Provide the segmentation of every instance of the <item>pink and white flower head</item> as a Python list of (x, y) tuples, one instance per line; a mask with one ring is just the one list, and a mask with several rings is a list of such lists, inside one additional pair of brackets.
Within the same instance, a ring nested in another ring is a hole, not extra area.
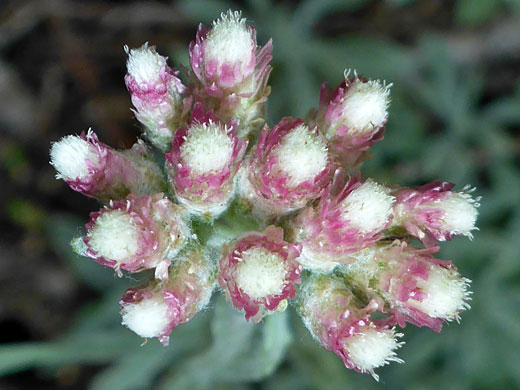
[(374, 370), (393, 361), (401, 363), (404, 362), (396, 356), (396, 351), (403, 343), (397, 340), (401, 335), (387, 325), (370, 319), (371, 315), (380, 308), (374, 300), (364, 306), (340, 277), (331, 275), (314, 275), (306, 277), (299, 289), (296, 306), (305, 325), (311, 334), (325, 349), (330, 350), (341, 358), (347, 368), (363, 373), (369, 373), (378, 381), (378, 376)]
[(223, 246), (219, 267), (218, 282), (235, 308), (244, 311), (247, 320), (252, 318), (254, 322), (259, 322), (265, 315), (275, 311), (285, 310), (287, 303), (287, 299), (293, 298), (296, 293), (295, 284), (300, 282), (301, 265), (295, 260), (299, 255), (301, 247), (297, 244), (291, 244), (283, 241), (283, 229), (275, 226), (270, 226), (263, 232), (250, 232)]
[(141, 197), (130, 196), (124, 201), (110, 201), (109, 206), (90, 214), (90, 220), (86, 225), (86, 235), (81, 239), (82, 243), (76, 240), (76, 248), (78, 252), (93, 259), (102, 265), (113, 268), (120, 276), (122, 271), (135, 272), (155, 268), (155, 274), (157, 278), (162, 279), (167, 278), (168, 273), (167, 269), (174, 257), (186, 243), (191, 234), (186, 221), (185, 211), (183, 207), (172, 203), (160, 193), (153, 196)]
[(347, 274), (349, 278), (374, 296), (380, 294), (390, 306), (391, 323), (396, 323), (403, 328), (406, 322), (419, 326), (426, 326), (439, 333), (444, 321), (459, 320), (460, 312), (469, 308), (470, 293), (468, 289), (471, 280), (461, 277), (451, 262), (438, 260), (431, 256), (439, 248), (416, 249), (403, 242), (397, 241), (378, 248), (372, 248), (363, 253), (363, 259), (349, 267)]
[(455, 235), (463, 235), (473, 239), (472, 231), (477, 229), (476, 222), (480, 197), (474, 198), (469, 194), (474, 190), (467, 185), (461, 193), (452, 191), (455, 184), (437, 181), (413, 189), (403, 188), (395, 192), (396, 202), (394, 209), (394, 224), (402, 226), (411, 234), (422, 240), (426, 246), (435, 246), (435, 240), (440, 241), (450, 240)]
[(252, 151), (248, 165), (244, 172), (241, 182), (242, 197), (252, 205), (254, 214), (267, 217), (286, 214), (301, 208), (321, 195), (331, 178), (333, 167), (329, 157), (326, 141), (316, 129), (311, 129), (300, 119), (284, 118), (271, 130), (266, 126), (262, 131), (256, 145)]
[(100, 142), (97, 136), (92, 130), (78, 136), (72, 135), (66, 136), (53, 144), (50, 151), (51, 163), (57, 171), (56, 178), (64, 180), (72, 189), (85, 195), (103, 201), (114, 199), (122, 199), (130, 193), (141, 195), (149, 195), (164, 190), (163, 175), (159, 167), (152, 161), (144, 144), (139, 140), (130, 150), (118, 151)]
[(143, 338), (157, 338), (166, 347), (169, 342), (169, 336), (175, 327), (190, 320), (208, 305), (215, 286), (215, 266), (203, 253), (200, 249), (190, 249), (179, 256), (169, 271), (169, 277), (165, 280), (159, 280), (155, 279), (145, 285), (127, 290), (120, 301), (122, 320), (122, 324)]
[(395, 198), (391, 196), (389, 189), (369, 179), (362, 183), (358, 176), (351, 178), (345, 186), (342, 170), (337, 170), (333, 181), (321, 197), (317, 206), (312, 206), (305, 209), (291, 221), (290, 230), (294, 242), (299, 242), (303, 245), (302, 254), (298, 260), (307, 268), (329, 273), (337, 264), (348, 264), (355, 261), (350, 255), (372, 245), (382, 237), (380, 233), (390, 225), (392, 216), (392, 208)]
[(263, 124), (264, 104), (270, 91), (267, 83), (271, 68), (268, 64), (272, 58), (272, 40), (268, 41), (264, 47), (258, 47), (256, 39), (256, 32), (253, 27), (246, 24), (246, 19), (241, 17), (241, 13), (230, 11), (222, 13), (221, 18), (213, 22), (213, 26), (209, 28), (201, 24), (198, 29), (195, 41), (190, 43), (190, 62), (195, 78), (200, 85), (193, 90), (198, 100), (203, 102), (207, 108), (214, 110), (222, 121), (227, 122), (233, 118), (240, 119), (239, 137), (243, 138)]
[(390, 86), (378, 80), (366, 80), (355, 73), (353, 78), (349, 76), (350, 71), (345, 71), (345, 80), (336, 89), (331, 91), (327, 89), (327, 83), (323, 83), (320, 98), (320, 104), (316, 116), (316, 122), (323, 133), (330, 142), (331, 152), (345, 168), (351, 168), (361, 161), (361, 155), (375, 142), (383, 138), (384, 126), (388, 117), (388, 107), (390, 100)]
[(180, 202), (186, 205), (189, 212), (193, 214), (206, 216), (211, 219), (226, 210), (234, 194), (234, 178), (241, 164), (248, 142), (238, 138), (236, 132), (237, 122), (233, 121), (225, 125), (221, 124), (212, 113), (204, 114), (202, 105), (196, 104), (193, 111), (190, 123), (176, 132), (171, 151), (166, 156), (169, 173), (175, 193)]
[(167, 151), (170, 147), (174, 131), (181, 126), (190, 104), (190, 100), (186, 95), (186, 88), (178, 77), (178, 71), (168, 66), (166, 57), (159, 55), (154, 48), (146, 43), (138, 49), (130, 49), (125, 45), (124, 50), (128, 54), (127, 73), (125, 77), (125, 83), (131, 95), (132, 103), (136, 109), (135, 113), (136, 117), (145, 127), (145, 135), (152, 144), (162, 151)]
[(190, 43), (190, 60), (191, 66), (196, 76), (205, 86), (215, 89), (233, 89), (254, 73), (256, 62), (256, 54), (257, 50), (256, 33), (254, 28), (246, 24), (246, 19), (241, 17), (241, 12), (234, 12), (230, 10), (226, 13), (222, 13), (221, 18), (214, 21), (212, 27), (208, 28), (201, 24), (198, 29), (195, 42)]

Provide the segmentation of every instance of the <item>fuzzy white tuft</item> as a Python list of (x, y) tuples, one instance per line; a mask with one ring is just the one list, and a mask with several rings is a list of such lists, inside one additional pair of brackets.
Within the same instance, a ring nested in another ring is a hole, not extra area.
[(301, 183), (314, 177), (325, 169), (327, 164), (328, 158), (327, 146), (324, 140), (306, 126), (302, 124), (298, 126), (283, 137), (280, 144), (274, 152), (278, 160), (278, 166), (289, 175), (289, 185), (296, 186)]
[(134, 304), (125, 304), (122, 310), (122, 324), (127, 327), (138, 335), (144, 338), (159, 337), (163, 331), (167, 326), (169, 322), (168, 317), (168, 306), (161, 296), (154, 297), (146, 298), (139, 302)]
[(89, 231), (87, 235), (90, 239), (89, 246), (101, 256), (108, 260), (113, 260), (119, 262), (124, 260), (136, 254), (139, 248), (139, 233), (138, 229), (134, 224), (130, 215), (120, 210), (113, 210), (101, 214), (96, 220), (94, 227)]
[(233, 152), (233, 143), (228, 134), (228, 130), (221, 127), (217, 124), (211, 122), (208, 124), (201, 124), (192, 126), (188, 131), (185, 141), (180, 149), (182, 158), (189, 167), (197, 174), (205, 174), (222, 170), (231, 159)]
[(385, 187), (369, 179), (359, 187), (353, 191), (343, 200), (342, 205), (344, 211), (343, 218), (349, 221), (351, 226), (357, 228), (360, 232), (365, 233), (376, 231), (383, 229), (388, 221), (392, 213), (392, 206), (395, 201), (395, 197), (389, 195), (389, 190)]
[(436, 202), (436, 206), (445, 212), (441, 220), (445, 226), (445, 229), (449, 230), (451, 234), (461, 234), (473, 238), (471, 231), (476, 229), (475, 225), (478, 214), (478, 203), (468, 194), (463, 192), (461, 193), (452, 193), (444, 200)]
[(246, 24), (246, 19), (241, 17), (241, 13), (229, 10), (227, 13), (222, 13), (221, 18), (213, 22), (213, 27), (206, 38), (205, 57), (205, 62), (216, 60), (219, 64), (223, 64), (227, 62), (234, 63), (241, 62), (243, 67), (248, 63), (252, 55), (255, 55), (256, 46), (250, 30)]
[(388, 114), (387, 110), (390, 100), (389, 86), (383, 84), (378, 80), (373, 80), (366, 82), (356, 79), (348, 89), (342, 100), (343, 112), (343, 121), (350, 129), (361, 133), (368, 132), (375, 128), (381, 127), (386, 122)]
[(166, 58), (158, 54), (153, 46), (148, 46), (148, 42), (139, 48), (129, 50), (127, 46), (124, 47), (128, 55), (127, 68), (128, 73), (135, 79), (138, 84), (144, 83), (149, 84), (162, 83), (160, 75), (162, 70), (166, 65)]
[(236, 281), (238, 288), (254, 299), (260, 298), (281, 293), (285, 284), (286, 269), (283, 262), (282, 258), (278, 255), (260, 247), (254, 247), (245, 251), (241, 255), (241, 261), (238, 266)]
[(393, 330), (389, 329), (378, 329), (374, 327), (368, 327), (362, 329), (360, 333), (347, 338), (345, 344), (345, 350), (349, 358), (361, 372), (370, 372), (377, 381), (378, 377), (373, 371), (375, 368), (383, 366), (393, 361), (401, 363), (404, 362), (396, 356), (395, 350), (399, 348), (403, 343), (398, 342), (396, 336), (401, 336), (395, 334)]
[(415, 307), (434, 318), (441, 318), (450, 321), (454, 319), (458, 319), (458, 313), (463, 310), (469, 308), (468, 300), (470, 300), (468, 288), (470, 283), (469, 279), (460, 277), (456, 272), (445, 268), (435, 264), (430, 264), (428, 279), (424, 280), (418, 277), (417, 287), (428, 296), (420, 302), (412, 299), (408, 301)]
[(60, 140), (52, 145), (50, 153), (51, 163), (58, 173), (57, 178), (70, 179), (68, 180), (81, 179), (89, 176), (88, 161), (94, 164), (100, 163), (94, 147), (90, 145), (87, 141), (78, 136), (69, 135), (64, 137)]

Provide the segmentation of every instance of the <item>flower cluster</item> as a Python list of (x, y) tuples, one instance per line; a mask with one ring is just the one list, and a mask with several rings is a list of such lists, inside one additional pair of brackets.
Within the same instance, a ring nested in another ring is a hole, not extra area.
[(292, 302), (315, 341), (341, 358), (347, 368), (379, 378), (374, 370), (390, 362), (402, 362), (396, 351), (403, 343), (398, 328), (409, 323), (439, 332), (446, 321), (459, 320), (461, 312), (469, 307), (469, 280), (461, 276), (451, 262), (435, 259), (438, 243), (460, 235), (473, 238), (479, 203), (468, 186), (456, 192), (452, 183), (436, 182), (415, 188), (389, 186), (361, 176), (359, 168), (373, 142), (381, 140), (388, 117), (390, 85), (348, 71), (338, 88), (322, 87), (318, 106), (304, 118), (285, 117), (272, 127), (264, 123), (272, 47), (271, 40), (262, 47), (257, 44), (255, 31), (238, 12), (227, 12), (209, 27), (201, 25), (189, 48), (191, 68), (182, 73), (168, 65), (167, 59), (149, 45), (125, 50), (128, 55), (126, 82), (137, 120), (142, 123), (145, 142), (139, 139), (130, 150), (116, 150), (100, 142), (93, 131), (65, 137), (51, 145), (51, 163), (61, 178), (74, 190), (98, 200), (103, 208), (91, 213), (84, 235), (73, 240), (74, 251), (114, 270), (117, 275), (142, 272), (150, 278), (144, 285), (130, 288), (120, 300), (122, 324), (143, 338), (157, 338), (165, 346), (173, 329), (206, 308), (214, 291), (219, 289), (233, 306), (255, 323), (282, 311)]

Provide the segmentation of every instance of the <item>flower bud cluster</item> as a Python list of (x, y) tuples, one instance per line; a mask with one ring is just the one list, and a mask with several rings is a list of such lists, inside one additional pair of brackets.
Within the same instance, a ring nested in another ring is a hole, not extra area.
[(189, 49), (191, 69), (177, 71), (148, 43), (136, 49), (124, 48), (128, 55), (126, 83), (137, 120), (143, 125), (144, 138), (156, 151), (139, 139), (131, 149), (120, 151), (100, 142), (91, 130), (78, 136), (66, 136), (51, 146), (51, 163), (61, 178), (73, 189), (102, 203), (101, 209), (91, 213), (83, 235), (72, 242), (74, 251), (114, 270), (118, 276), (142, 272), (150, 279), (140, 286), (129, 288), (120, 301), (123, 324), (142, 338), (157, 338), (165, 347), (174, 328), (188, 321), (207, 306), (217, 285), (228, 301), (248, 319), (258, 324), (266, 315), (276, 315), (293, 302), (309, 332), (324, 347), (339, 356), (347, 368), (379, 378), (374, 370), (390, 362), (402, 362), (395, 353), (402, 344), (397, 328), (409, 323), (439, 331), (445, 321), (459, 320), (461, 311), (469, 308), (469, 280), (459, 275), (453, 263), (434, 259), (439, 243), (458, 235), (473, 237), (480, 198), (473, 198), (469, 186), (457, 193), (452, 183), (436, 182), (416, 188), (389, 186), (361, 176), (359, 169), (371, 145), (381, 139), (388, 119), (389, 85), (345, 72), (345, 80), (333, 91), (323, 84), (318, 107), (303, 118), (284, 117), (275, 126), (265, 125), (264, 106), (270, 91), (268, 84), (272, 46), (270, 39), (262, 48), (257, 43), (255, 30), (239, 12), (228, 11), (209, 27), (201, 25)]

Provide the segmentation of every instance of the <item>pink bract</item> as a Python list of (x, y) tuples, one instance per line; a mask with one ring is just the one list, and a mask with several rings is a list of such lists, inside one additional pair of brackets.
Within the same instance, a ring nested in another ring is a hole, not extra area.
[(322, 345), (325, 349), (330, 350), (340, 357), (347, 368), (360, 372), (365, 372), (353, 362), (349, 355), (347, 342), (350, 337), (361, 334), (368, 329), (373, 329), (379, 331), (390, 331), (386, 320), (372, 320), (371, 315), (382, 308), (382, 304), (376, 300), (370, 300), (365, 306), (361, 305), (351, 290), (345, 283), (343, 278), (332, 275), (315, 274), (308, 277), (301, 286), (298, 297), (297, 307), (303, 317), (305, 325), (313, 335)]
[[(153, 144), (165, 152), (170, 144), (175, 130), (181, 123), (189, 110), (193, 99), (187, 93), (188, 89), (183, 84), (179, 77), (179, 71), (167, 65), (167, 57), (160, 56), (164, 59), (164, 65), (161, 69), (156, 80), (144, 80), (139, 82), (129, 73), (126, 74), (124, 80), (131, 97), (132, 104), (134, 105), (136, 118), (153, 134), (147, 134)], [(155, 54), (155, 48), (148, 49), (148, 45), (144, 44), (144, 49), (152, 50)]]
[(316, 117), (316, 121), (321, 130), (329, 140), (330, 152), (341, 165), (346, 169), (354, 167), (364, 160), (363, 155), (374, 143), (383, 139), (383, 135), (385, 130), (384, 125), (375, 127), (371, 131), (365, 132), (361, 132), (351, 129), (346, 125), (342, 123), (343, 109), (342, 102), (348, 90), (352, 85), (356, 79), (367, 81), (359, 76), (352, 78), (348, 78), (337, 87), (331, 90), (327, 88), (328, 83), (323, 83), (321, 87), (319, 106)]
[(140, 142), (136, 143), (131, 149), (121, 152), (116, 150), (101, 142), (93, 131), (89, 130), (86, 134), (82, 132), (80, 137), (87, 142), (94, 150), (98, 160), (96, 164), (89, 159), (85, 159), (89, 175), (83, 178), (65, 179), (63, 180), (74, 190), (86, 196), (105, 201), (113, 199), (122, 199), (130, 193), (138, 195), (147, 195), (161, 191), (162, 187), (162, 174), (157, 166), (152, 162), (148, 160), (146, 147)]
[[(317, 198), (322, 194), (329, 183), (334, 167), (331, 161), (327, 163), (326, 167), (312, 178), (304, 181), (295, 186), (289, 184), (289, 173), (284, 171), (279, 167), (275, 149), (289, 133), (304, 123), (303, 119), (287, 117), (283, 119), (271, 130), (265, 125), (255, 146), (252, 151), (246, 172), (252, 194), (248, 194), (254, 206), (269, 214), (285, 214), (301, 208), (311, 201)], [(315, 130), (315, 135), (320, 136), (317, 130)]]
[(446, 227), (442, 220), (446, 212), (439, 207), (439, 203), (445, 200), (453, 194), (454, 183), (436, 181), (419, 187), (413, 188), (404, 188), (400, 189), (395, 192), (396, 202), (394, 208), (396, 223), (400, 224), (411, 234), (418, 238), (428, 247), (435, 246), (437, 241), (441, 241), (450, 240), (453, 235)]
[[(295, 284), (300, 283), (301, 265), (295, 260), (300, 254), (301, 248), (300, 244), (291, 244), (283, 241), (283, 229), (270, 225), (264, 232), (250, 232), (236, 239), (223, 247), (219, 265), (218, 283), (236, 308), (245, 312), (246, 321), (252, 318), (254, 322), (259, 322), (265, 314), (263, 310), (275, 311), (281, 302), (294, 297), (296, 293)], [(241, 261), (241, 254), (251, 248), (263, 248), (280, 256), (283, 260), (286, 270), (284, 286), (280, 294), (256, 298), (251, 297), (237, 286), (236, 279), (236, 273)]]
[[(183, 128), (178, 129), (174, 137), (171, 151), (165, 155), (169, 174), (176, 194), (181, 200), (202, 213), (209, 212), (213, 207), (219, 208), (226, 205), (233, 193), (233, 180), (241, 165), (248, 141), (237, 138), (237, 122), (234, 120), (225, 125), (220, 124), (213, 112), (204, 113), (202, 104), (195, 104), (189, 124)], [(233, 145), (233, 149), (231, 157), (221, 170), (200, 175), (195, 173), (183, 159), (181, 155), (181, 149), (192, 126), (197, 126), (202, 124), (217, 125), (222, 129), (228, 129), (227, 134)]]
[(240, 119), (238, 134), (239, 138), (245, 138), (251, 133), (257, 134), (264, 122), (264, 105), (270, 92), (267, 82), (272, 68), (268, 65), (272, 58), (273, 43), (270, 39), (262, 48), (256, 44), (256, 32), (253, 27), (247, 26), (254, 43), (254, 48), (243, 72), (241, 63), (234, 63), (218, 64), (214, 61), (206, 65), (205, 54), (206, 38), (211, 29), (201, 24), (198, 29), (195, 41), (191, 42), (189, 49), (193, 83), (190, 90), (196, 101), (203, 102), (206, 109), (214, 111), (222, 122), (228, 122), (234, 119)]
[[(173, 258), (186, 242), (189, 234), (189, 229), (185, 221), (185, 212), (182, 207), (175, 204), (164, 197), (161, 192), (153, 196), (139, 197), (130, 196), (124, 201), (110, 201), (109, 206), (95, 212), (90, 213), (90, 220), (85, 226), (87, 233), (95, 227), (97, 219), (105, 213), (118, 210), (128, 214), (131, 218), (134, 225), (138, 227), (138, 251), (132, 256), (121, 261), (104, 258), (89, 246), (90, 238), (88, 234), (82, 239), (87, 247), (84, 254), (102, 265), (115, 269), (119, 274), (121, 270), (131, 272), (139, 272), (146, 269), (156, 268), (156, 277), (160, 279), (167, 278), (168, 268)], [(108, 242), (111, 237), (107, 237)]]
[(356, 260), (349, 255), (372, 245), (382, 238), (381, 232), (390, 224), (390, 219), (385, 226), (378, 230), (364, 233), (351, 225), (349, 220), (345, 218), (342, 203), (351, 193), (362, 185), (359, 175), (350, 178), (345, 185), (342, 170), (337, 170), (333, 180), (323, 193), (317, 205), (306, 208), (294, 218), (291, 224), (294, 240), (303, 243), (303, 255), (309, 257), (311, 261), (319, 263), (324, 259), (331, 262), (349, 264)]
[(215, 284), (214, 264), (204, 256), (200, 250), (191, 250), (175, 263), (170, 270), (168, 279), (161, 281), (153, 280), (144, 285), (128, 289), (124, 294), (119, 303), (123, 308), (127, 305), (136, 304), (144, 299), (157, 298), (164, 300), (168, 307), (168, 324), (161, 332), (158, 338), (163, 346), (167, 346), (169, 342), (169, 336), (175, 327), (190, 320), (209, 303)]
[(438, 251), (438, 246), (427, 249), (416, 249), (403, 243), (383, 250), (382, 255), (373, 261), (386, 263), (386, 269), (382, 270), (378, 278), (377, 286), (382, 291), (385, 298), (390, 303), (392, 312), (391, 323), (404, 327), (407, 322), (420, 327), (425, 326), (437, 332), (441, 331), (444, 319), (432, 317), (410, 304), (414, 301), (421, 301), (428, 297), (418, 288), (417, 284), (420, 279), (428, 282), (431, 265), (456, 270), (455, 266), (449, 261), (444, 261), (436, 259), (430, 256)]
[[(229, 62), (219, 63), (216, 59), (206, 60), (206, 39), (212, 28), (200, 24), (198, 28), (195, 40), (190, 43), (189, 49), (191, 66), (195, 75), (206, 87), (206, 92), (210, 95), (214, 96), (220, 94), (222, 90), (228, 90), (233, 88), (249, 77), (255, 72), (262, 72), (261, 67), (266, 65), (261, 62), (265, 55), (262, 51), (256, 44), (256, 30), (251, 26), (245, 26), (249, 32), (255, 47), (248, 58), (241, 59), (236, 62)], [(255, 69), (258, 63), (260, 69)]]

